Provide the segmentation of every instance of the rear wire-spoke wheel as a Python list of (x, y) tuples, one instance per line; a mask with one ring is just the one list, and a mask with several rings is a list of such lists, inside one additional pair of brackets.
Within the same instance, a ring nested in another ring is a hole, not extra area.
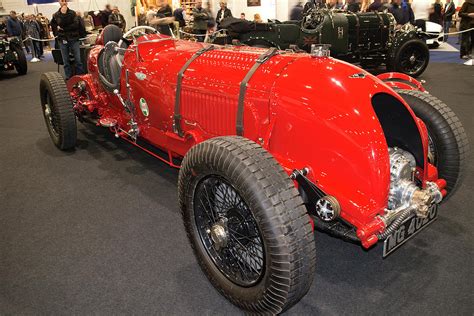
[(242, 137), (217, 137), (198, 144), (187, 153), (181, 165), (178, 185), (180, 206), (186, 231), (197, 260), (205, 274), (216, 289), (234, 304), (249, 312), (256, 313), (277, 314), (289, 308), (299, 301), (308, 291), (314, 278), (315, 264), (315, 243), (310, 220), (302, 200), (292, 181), (277, 161), (258, 144)]
[(64, 150), (73, 149), (76, 143), (77, 133), (76, 120), (70, 95), (63, 78), (59, 73), (53, 72), (43, 73), (40, 82), (40, 94), (42, 111), (48, 131), (53, 142), (59, 149)]

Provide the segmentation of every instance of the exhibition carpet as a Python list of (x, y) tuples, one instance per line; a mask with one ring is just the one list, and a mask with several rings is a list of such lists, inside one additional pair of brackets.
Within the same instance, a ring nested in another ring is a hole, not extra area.
[(450, 36), (446, 42), (441, 42), (439, 48), (430, 49), (430, 63), (452, 63), (461, 64), (465, 62), (465, 60), (461, 59), (459, 49), (460, 51), (460, 46), (458, 42), (458, 36)]
[[(41, 113), (38, 94), (38, 83), (42, 72), (56, 70), (52, 62), (29, 64), (29, 75), (20, 77), (10, 73), (0, 73), (0, 314), (84, 314), (237, 315), (242, 313), (219, 294), (201, 273), (185, 235), (178, 209), (176, 186), (178, 172), (124, 141), (117, 140), (105, 129), (79, 123), (78, 146), (74, 152), (62, 152), (55, 148), (49, 138)], [(317, 272), (310, 292), (286, 315), (473, 315), (473, 274), (473, 170), (471, 161), (464, 184), (453, 198), (442, 205), (439, 219), (385, 260), (381, 258), (381, 244), (366, 252), (358, 245), (344, 242), (321, 233), (315, 232), (317, 251)], [(458, 64), (432, 63), (423, 76), (428, 90), (452, 106), (464, 123), (472, 145), (474, 141), (473, 68)]]

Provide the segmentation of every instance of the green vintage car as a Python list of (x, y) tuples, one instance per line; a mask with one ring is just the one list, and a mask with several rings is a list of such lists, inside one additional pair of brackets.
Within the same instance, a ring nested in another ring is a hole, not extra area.
[(262, 47), (276, 47), (280, 49), (287, 49), (302, 50), (309, 53), (313, 44), (329, 44), (332, 57), (359, 64), (365, 68), (375, 68), (383, 65), (390, 71), (395, 71), (404, 73), (414, 77), (419, 76), (427, 67), (429, 60), (429, 50), (420, 32), (413, 26), (409, 24), (397, 29), (395, 20), (392, 14), (375, 12), (365, 13), (356, 13), (317, 8), (309, 11), (301, 21), (295, 21), (281, 22), (274, 20), (267, 23), (256, 23), (229, 18), (221, 22), (221, 27), (226, 30), (215, 35), (214, 42), (218, 44), (232, 43), (237, 44)]

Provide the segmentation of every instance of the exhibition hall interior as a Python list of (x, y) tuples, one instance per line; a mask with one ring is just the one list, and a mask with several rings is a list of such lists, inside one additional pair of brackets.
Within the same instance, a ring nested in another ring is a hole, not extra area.
[(473, 173), (472, 144), (474, 133), (474, 0), (0, 0), (0, 315), (38, 314), (241, 315), (474, 315)]

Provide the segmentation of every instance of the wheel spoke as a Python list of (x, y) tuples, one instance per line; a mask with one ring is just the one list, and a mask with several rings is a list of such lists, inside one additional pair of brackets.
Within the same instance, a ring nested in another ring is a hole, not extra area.
[(195, 214), (196, 226), (202, 242), (208, 254), (219, 270), (231, 281), (242, 286), (249, 286), (257, 282), (264, 273), (265, 265), (265, 251), (262, 237), (255, 218), (243, 199), (233, 186), (224, 179), (217, 176), (209, 176), (200, 182), (196, 188), (195, 199)]

